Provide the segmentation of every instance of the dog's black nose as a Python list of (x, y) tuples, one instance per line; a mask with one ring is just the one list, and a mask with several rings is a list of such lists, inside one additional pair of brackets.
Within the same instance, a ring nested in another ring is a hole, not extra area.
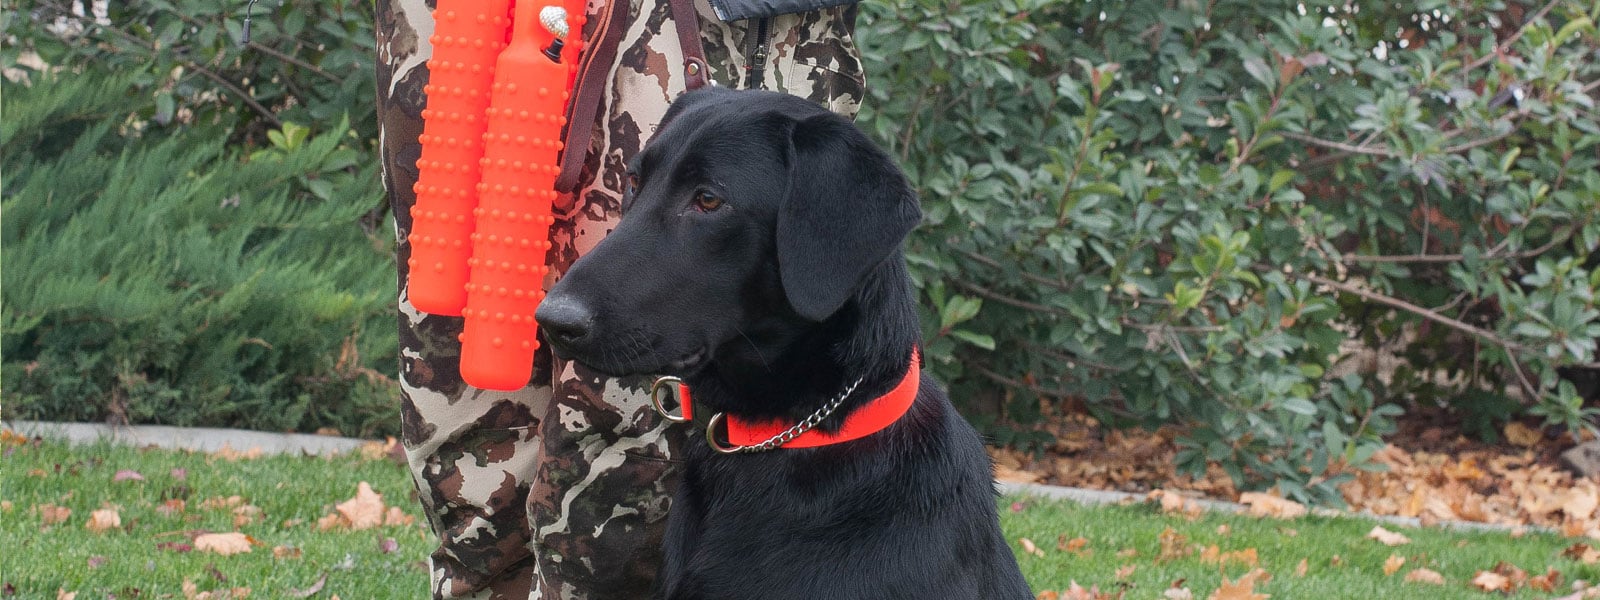
[(553, 295), (543, 299), (534, 316), (549, 341), (558, 346), (570, 347), (583, 342), (591, 334), (594, 323), (594, 313), (582, 303), (567, 295)]

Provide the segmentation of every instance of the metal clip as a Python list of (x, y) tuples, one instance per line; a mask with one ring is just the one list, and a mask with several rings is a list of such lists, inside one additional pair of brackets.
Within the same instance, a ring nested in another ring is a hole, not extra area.
[[(684, 407), (682, 400), (681, 387), (684, 383), (680, 378), (671, 376), (664, 376), (656, 379), (653, 383), (650, 390), (651, 400), (655, 410), (664, 418), (675, 423), (687, 423), (690, 419), (682, 414)], [(680, 408), (679, 414), (673, 414), (664, 407), (661, 400), (661, 391), (670, 385), (674, 387), (672, 393)]]

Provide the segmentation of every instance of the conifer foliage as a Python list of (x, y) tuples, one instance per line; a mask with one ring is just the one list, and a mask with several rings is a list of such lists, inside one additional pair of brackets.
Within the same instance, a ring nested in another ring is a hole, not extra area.
[(268, 430), (309, 430), (330, 426), (350, 435), (387, 432), (396, 422), (393, 382), (385, 376), (394, 355), (392, 245), (386, 233), (364, 231), (359, 222), (380, 196), (375, 164), (360, 159), (346, 121), (317, 132), (289, 123), (269, 133), (270, 145), (251, 151), (227, 146), (228, 127), (199, 124), (145, 131), (137, 116), (153, 100), (128, 94), (130, 82), (92, 72), (37, 73), (31, 85), (8, 85), (0, 134), (0, 163), (6, 174), (3, 234), (3, 381), (8, 417), (250, 427)]

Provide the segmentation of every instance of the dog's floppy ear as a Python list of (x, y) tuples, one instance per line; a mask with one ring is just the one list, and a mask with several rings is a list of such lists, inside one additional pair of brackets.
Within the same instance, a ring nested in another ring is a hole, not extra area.
[(799, 119), (793, 126), (789, 189), (777, 219), (776, 244), (781, 280), (789, 302), (800, 315), (820, 322), (833, 314), (855, 293), (867, 275), (898, 248), (905, 236), (920, 222), (921, 214), (915, 193), (891, 159), (845, 118), (827, 112)]

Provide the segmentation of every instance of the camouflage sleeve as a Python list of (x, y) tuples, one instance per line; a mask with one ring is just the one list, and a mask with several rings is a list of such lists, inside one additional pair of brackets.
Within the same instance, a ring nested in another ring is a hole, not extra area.
[[(400, 327), (403, 437), (414, 479), (439, 545), (431, 556), (432, 590), (435, 598), (523, 598), (601, 599), (646, 597), (660, 561), (660, 540), (676, 474), (676, 458), (684, 431), (657, 418), (643, 390), (644, 381), (612, 381), (540, 353), (531, 386), (513, 393), (490, 393), (463, 385), (457, 370), (460, 319), (420, 314), (406, 302), (406, 242), (418, 146), (432, 28), (431, 7), (427, 0), (378, 0), (378, 99), (384, 179), (399, 235)], [(666, 0), (632, 0), (626, 21), (606, 24), (598, 16), (605, 2), (591, 0), (587, 38), (594, 39), (602, 26), (626, 27), (618, 58), (609, 73), (579, 191), (558, 201), (550, 255), (551, 281), (608, 233), (618, 220), (622, 167), (653, 133), (672, 98), (682, 91), (681, 56)], [(856, 9), (850, 5), (759, 20), (725, 22), (717, 18), (706, 0), (697, 0), (704, 44), (714, 80), (726, 88), (761, 87), (803, 96), (853, 118), (863, 98), (865, 82), (852, 36)]]

